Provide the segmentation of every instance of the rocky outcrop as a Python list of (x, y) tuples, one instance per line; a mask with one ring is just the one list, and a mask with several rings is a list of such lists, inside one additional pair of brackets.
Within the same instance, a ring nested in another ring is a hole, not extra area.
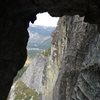
[[(9, 95), (8, 100), (15, 100), (19, 98), (19, 99), (23, 99), (36, 100), (45, 100), (44, 97), (44, 92), (47, 80), (47, 72), (46, 74), (48, 62), (48, 57), (47, 57), (42, 54), (38, 54), (34, 59), (33, 61), (23, 74), (17, 81), (15, 81), (12, 87)], [(31, 98), (37, 98), (35, 99), (29, 99)], [(34, 93), (35, 91), (35, 95)]]
[(43, 94), (44, 93), (43, 89), (44, 91), (44, 86), (46, 79), (46, 69), (48, 61), (48, 57), (47, 59), (46, 57), (42, 55), (38, 55), (34, 60), (32, 63), (24, 73), (21, 78), (20, 80), (23, 82), (29, 87), (34, 90), (35, 89), (36, 90), (38, 94)]
[[(63, 25), (60, 24), (59, 26), (63, 31), (64, 32), (60, 32), (59, 28), (58, 31), (55, 33), (57, 34), (59, 38), (63, 37), (62, 40), (63, 43), (61, 44), (64, 44), (63, 51), (62, 61), (61, 65), (60, 70), (57, 81), (54, 88), (53, 100), (99, 100), (100, 98), (99, 91), (100, 93), (100, 80), (99, 76), (100, 70), (100, 65), (99, 61), (100, 57), (99, 58), (100, 48), (100, 35), (98, 31), (97, 30), (97, 26), (92, 24), (85, 23), (84, 21), (84, 17), (80, 17), (77, 15), (72, 17), (70, 16), (65, 16), (60, 19), (61, 20), (65, 20), (61, 22)], [(60, 41), (60, 39), (57, 40)], [(62, 48), (61, 45), (60, 48)]]
[(82, 16), (85, 16), (85, 21), (87, 21), (93, 23), (100, 24), (100, 1), (96, 0), (55, 0), (45, 0), (47, 1), (41, 0), (1, 0), (0, 3), (0, 80), (0, 100), (6, 100), (8, 93), (12, 84), (13, 79), (16, 75), (19, 69), (22, 68), (26, 59), (27, 54), (26, 52), (26, 48), (28, 37), (28, 35), (27, 30), (29, 21), (35, 22), (34, 21), (36, 18), (36, 14), (40, 12), (45, 12), (45, 11), (49, 12), (52, 16), (57, 16), (59, 17), (63, 15), (73, 15), (78, 14)]

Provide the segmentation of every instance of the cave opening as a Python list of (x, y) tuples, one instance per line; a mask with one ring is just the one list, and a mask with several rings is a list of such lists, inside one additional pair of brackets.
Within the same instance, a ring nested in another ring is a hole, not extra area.
[[(23, 68), (18, 72), (16, 77), (15, 78), (9, 94), (8, 99), (9, 100), (13, 100), (11, 99), (15, 100), (15, 98), (20, 99), (18, 98), (23, 99), (25, 99), (31, 96), (31, 97), (34, 95), (30, 95), (31, 92), (35, 92), (31, 90), (32, 89), (27, 88), (27, 83), (29, 82), (24, 83), (21, 77), (24, 77), (24, 74), (31, 65), (32, 67), (32, 64), (36, 56), (41, 54), (45, 56), (49, 56), (50, 55), (51, 43), (52, 38), (51, 36), (55, 29), (56, 29), (57, 23), (59, 19), (59, 17), (52, 17), (47, 13), (49, 12), (44, 12), (46, 13), (41, 13), (37, 14), (37, 18), (35, 22), (33, 24), (30, 20), (29, 24), (29, 28), (28, 26), (27, 30), (29, 34), (29, 38), (27, 46), (27, 59), (25, 64)], [(30, 91), (28, 95), (27, 91)], [(27, 81), (29, 80), (27, 79), (26, 79)], [(36, 93), (35, 96), (37, 95)], [(25, 91), (27, 92), (24, 92)]]
[(51, 35), (52, 33), (55, 29), (56, 28), (59, 17), (54, 17), (50, 16), (48, 12), (43, 12), (45, 13), (39, 13), (37, 14), (37, 18), (33, 24), (30, 20), (29, 25), (29, 26), (27, 30), (28, 30), (29, 36), (28, 44), (27, 45), (28, 57), (26, 63), (27, 64), (29, 64), (31, 61), (32, 63), (32, 61), (36, 55), (44, 51), (45, 50), (50, 48), (51, 46)]

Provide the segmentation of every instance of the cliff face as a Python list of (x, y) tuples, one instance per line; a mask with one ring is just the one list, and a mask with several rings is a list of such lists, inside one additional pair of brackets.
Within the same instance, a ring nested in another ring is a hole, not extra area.
[[(70, 16), (65, 16), (61, 18), (59, 22), (60, 23), (58, 29), (57, 27), (56, 33), (54, 38), (57, 50), (57, 55), (61, 57), (61, 64), (59, 73), (58, 78), (55, 85), (54, 89), (53, 100), (94, 100), (99, 100), (100, 98), (100, 79), (99, 75), (100, 71), (100, 56), (99, 58), (100, 52), (100, 35), (98, 31), (97, 30), (97, 26), (92, 24), (85, 23), (84, 21), (84, 17), (80, 17), (77, 15), (72, 17)], [(59, 55), (58, 51), (63, 52), (62, 55)], [(58, 39), (56, 41), (56, 39), (58, 35)], [(61, 24), (60, 22), (61, 21)], [(57, 41), (59, 42), (56, 42)]]
[(42, 94), (43, 86), (43, 77), (45, 76), (45, 72), (44, 74), (46, 68), (45, 68), (47, 65), (47, 58), (43, 57), (43, 55), (40, 55), (36, 57), (32, 63), (28, 68), (23, 75), (22, 74), (21, 81), (22, 81), (29, 87), (32, 89), (35, 89), (37, 92)]
[[(43, 54), (40, 54), (36, 56), (33, 61), (23, 74), (17, 81), (15, 81), (11, 89), (8, 100), (17, 100), (21, 99), (20, 100), (24, 99), (27, 100), (25, 99), (32, 100), (44, 100), (44, 91), (47, 79), (46, 72), (48, 62), (48, 58), (47, 57), (42, 55)], [(35, 98), (37, 99), (34, 99)]]

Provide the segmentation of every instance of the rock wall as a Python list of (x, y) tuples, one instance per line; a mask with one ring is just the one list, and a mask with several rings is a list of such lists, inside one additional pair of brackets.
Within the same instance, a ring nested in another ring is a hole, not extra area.
[[(85, 23), (84, 21), (84, 17), (80, 17), (77, 15), (75, 16), (65, 16), (60, 19), (60, 20), (64, 20), (62, 23), (64, 24), (64, 28), (60, 28), (63, 30), (64, 34), (60, 33), (60, 29), (57, 34), (60, 38), (63, 37), (63, 43), (65, 43), (63, 49), (63, 54), (62, 61), (59, 74), (54, 89), (53, 100), (99, 100), (100, 98), (99, 92), (100, 92), (100, 79), (99, 75), (100, 71), (99, 63), (100, 65), (99, 59), (100, 59), (99, 55), (100, 51), (100, 35), (98, 31), (97, 30), (97, 26), (92, 24)], [(61, 25), (58, 26), (63, 27), (63, 25), (59, 26)], [(62, 49), (61, 45), (60, 48)], [(61, 39), (57, 40), (60, 41), (60, 40)]]

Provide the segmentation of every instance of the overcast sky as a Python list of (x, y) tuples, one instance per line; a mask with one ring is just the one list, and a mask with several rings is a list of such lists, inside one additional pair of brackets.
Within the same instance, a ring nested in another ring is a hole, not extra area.
[[(37, 19), (34, 23), (34, 25), (38, 25), (49, 26), (55, 26), (53, 27), (57, 26), (57, 23), (59, 18), (57, 17), (51, 17), (47, 12), (45, 13), (41, 13), (37, 14)], [(32, 25), (31, 22), (30, 25)]]

